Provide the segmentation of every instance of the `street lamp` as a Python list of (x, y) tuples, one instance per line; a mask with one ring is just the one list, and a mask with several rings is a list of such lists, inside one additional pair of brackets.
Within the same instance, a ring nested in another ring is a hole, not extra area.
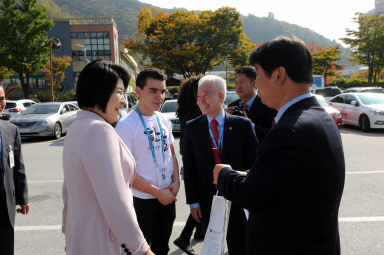
[(88, 64), (89, 62), (88, 58), (87, 60), (86, 52), (87, 50), (85, 46), (78, 44), (74, 44), (82, 48), (82, 50), (84, 53), (85, 63)]
[(51, 83), (51, 101), (54, 102), (54, 86), (53, 69), (53, 56), (52, 51), (53, 49), (56, 50), (60, 49), (61, 45), (61, 43), (60, 39), (56, 38), (51, 38), (53, 39), (49, 40), (50, 52), (50, 65)]

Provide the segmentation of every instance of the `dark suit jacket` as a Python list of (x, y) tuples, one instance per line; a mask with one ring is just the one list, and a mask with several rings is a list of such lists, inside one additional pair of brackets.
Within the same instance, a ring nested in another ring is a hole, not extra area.
[[(259, 94), (258, 93), (250, 108), (247, 114), (248, 118), (255, 124), (255, 130), (257, 138), (260, 143), (266, 134), (270, 129), (272, 124), (272, 122), (277, 113), (277, 111), (273, 109), (268, 107), (262, 103), (261, 98)], [(228, 105), (230, 106), (234, 106), (240, 104), (238, 103), (242, 101), (243, 100), (239, 99)]]
[[(20, 205), (28, 203), (27, 182), (26, 178), (25, 171), (21, 149), (21, 141), (19, 132), (16, 126), (6, 121), (0, 120), (0, 128), (2, 143), (2, 153), (3, 171), (0, 171), (3, 175), (4, 184), (4, 189), (0, 188), (1, 192), (6, 192), (6, 202), (8, 209), (8, 214), (10, 222), (13, 227), (15, 219), (15, 208), (18, 203)], [(13, 150), (14, 156), (14, 166), (12, 169), (10, 166), (10, 161), (9, 154), (11, 150)], [(3, 185), (1, 182), (0, 185)]]
[(276, 126), (266, 135), (260, 146), (260, 152), (254, 164), (246, 177), (240, 176), (229, 168), (225, 168), (220, 172), (218, 180), (219, 191), (228, 199), (236, 202), (250, 210), (249, 224), (250, 230), (250, 254), (293, 254), (330, 255), (340, 254), (340, 248), (338, 228), (338, 211), (344, 185), (345, 171), (344, 157), (340, 133), (333, 120), (319, 105), (314, 97), (310, 97), (291, 106), (283, 115)]
[[(207, 116), (203, 115), (193, 120), (187, 122), (184, 134), (183, 164), (184, 170), (184, 179), (187, 204), (200, 203), (202, 210), (205, 209), (209, 214), (213, 196), (216, 192), (213, 183), (213, 177), (212, 173), (215, 165), (213, 155), (211, 142), (209, 133)], [(251, 123), (248, 119), (242, 117), (226, 114), (225, 117), (223, 139), (223, 148), (221, 160), (222, 163), (230, 164), (237, 167), (235, 169), (243, 170), (247, 169), (253, 164), (258, 148), (258, 143), (253, 129)]]

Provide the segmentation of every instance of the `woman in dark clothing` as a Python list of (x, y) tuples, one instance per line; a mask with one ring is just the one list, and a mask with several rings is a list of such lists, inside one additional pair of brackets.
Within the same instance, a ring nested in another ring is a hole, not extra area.
[[(194, 119), (202, 114), (197, 104), (197, 98), (198, 82), (202, 76), (193, 76), (189, 78), (184, 80), (181, 85), (179, 90), (178, 99), (178, 108), (176, 113), (179, 118), (180, 122), (180, 154), (183, 155), (183, 135), (185, 126), (187, 121)], [(190, 214), (186, 223), (179, 238), (177, 238), (174, 242), (175, 245), (188, 254), (192, 255), (196, 254), (190, 244), (190, 240), (192, 235), (193, 229), (196, 227), (194, 238), (200, 240), (204, 238), (205, 232), (205, 228), (203, 227), (193, 219), (192, 215)]]

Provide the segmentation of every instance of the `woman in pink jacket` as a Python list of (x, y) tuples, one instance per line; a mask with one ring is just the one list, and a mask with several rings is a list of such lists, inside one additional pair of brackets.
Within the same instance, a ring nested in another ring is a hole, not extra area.
[(123, 95), (129, 81), (129, 75), (125, 69), (117, 65), (109, 64), (104, 61), (98, 60), (90, 63), (81, 71), (77, 84), (76, 93), (79, 106), (82, 110), (77, 113), (77, 119), (71, 126), (67, 134), (64, 145), (63, 162), (64, 175), (63, 194), (64, 205), (62, 230), (66, 239), (66, 252), (70, 255), (96, 255), (130, 254), (134, 255), (152, 254), (138, 225), (133, 205), (131, 185), (135, 176), (135, 162), (133, 157), (110, 124), (119, 120), (119, 111), (125, 103)]

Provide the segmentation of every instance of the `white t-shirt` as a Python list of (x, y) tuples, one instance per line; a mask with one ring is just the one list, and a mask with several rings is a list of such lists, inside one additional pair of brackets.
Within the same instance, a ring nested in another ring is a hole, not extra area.
[[(117, 123), (116, 130), (117, 133), (125, 143), (130, 150), (136, 162), (136, 173), (153, 185), (159, 187), (158, 183), (155, 163), (153, 159), (148, 138), (140, 118), (137, 112), (133, 110), (124, 118)], [(166, 179), (168, 183), (172, 183), (173, 167), (172, 152), (171, 154), (170, 146), (174, 140), (172, 133), (172, 125), (168, 118), (159, 112), (156, 112), (162, 126), (164, 139), (164, 153), (166, 164)], [(156, 115), (150, 116), (143, 116), (146, 125), (152, 140), (157, 161), (160, 165), (163, 162), (161, 136), (156, 116)], [(143, 199), (155, 198), (151, 195), (133, 188), (133, 196)]]

